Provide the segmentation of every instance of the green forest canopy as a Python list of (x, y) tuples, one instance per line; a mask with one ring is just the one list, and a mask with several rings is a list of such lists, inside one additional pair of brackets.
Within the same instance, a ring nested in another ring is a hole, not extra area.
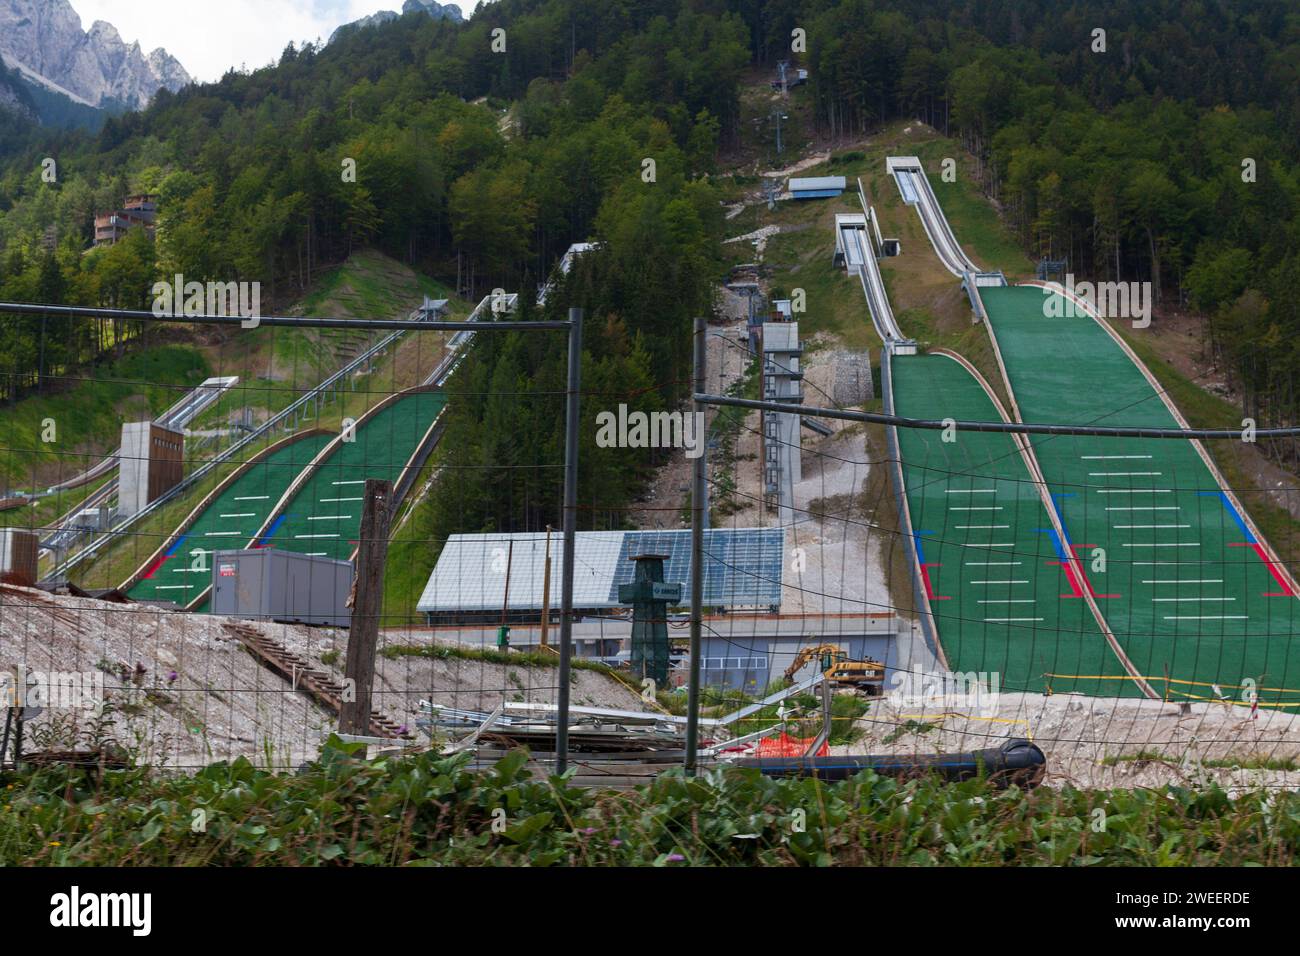
[[(1260, 424), (1295, 420), (1300, 262), (1300, 15), (1289, 4), (1158, 0), (906, 0), (498, 0), (461, 25), (416, 15), (344, 35), (327, 47), (289, 45), (276, 65), (159, 96), (147, 110), (108, 119), (98, 134), (59, 132), (15, 122), (0, 156), (0, 297), (144, 307), (155, 276), (261, 281), (273, 297), (304, 290), (317, 271), (369, 245), (437, 275), (461, 275), (472, 291), (532, 288), (573, 240), (602, 242), (547, 309), (588, 308), (590, 375), (640, 402), (672, 405), (682, 397), (690, 317), (709, 310), (722, 263), (719, 161), (756, 135), (741, 118), (741, 88), (787, 57), (806, 67), (818, 133), (848, 142), (896, 118), (919, 118), (962, 140), (976, 157), (981, 182), (1031, 255), (1066, 256), (1080, 277), (1154, 280), (1167, 304), (1184, 304), (1210, 314), (1213, 342)], [(461, 383), (459, 464), (558, 461), (553, 407), (505, 410), (485, 394), (561, 382), (562, 346), (530, 339), (481, 344)], [(35, 374), (89, 361), (131, 332), (47, 325), (34, 319), (0, 326), (8, 398), (34, 385)], [(555, 483), (482, 489), (447, 516), (483, 528), (534, 529), (555, 518)], [(161, 209), (157, 244), (138, 239), (88, 252), (93, 214), (140, 190), (159, 193)], [(615, 523), (651, 463), (617, 458), (588, 493), (594, 522)], [(41, 159), (58, 159), (58, 183), (41, 181)], [(488, 433), (503, 429), (530, 436), (506, 447)], [(506, 52), (491, 51), (496, 27), (507, 30)], [(806, 31), (806, 50), (790, 53), (796, 30)], [(641, 178), (646, 157), (656, 160), (656, 181)], [(341, 175), (346, 158), (357, 161), (356, 183)], [(1097, 28), (1106, 30), (1106, 52), (1093, 51)], [(1242, 181), (1244, 159), (1255, 162), (1255, 181)]]

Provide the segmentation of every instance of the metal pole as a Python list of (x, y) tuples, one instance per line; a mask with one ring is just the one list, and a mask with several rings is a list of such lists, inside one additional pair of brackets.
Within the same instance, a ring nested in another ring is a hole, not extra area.
[(508, 599), (512, 566), (513, 548), (513, 538), (508, 543), (508, 550), (506, 570), (505, 575), (503, 603), (501, 623), (503, 627), (507, 623), (508, 607)]
[(548, 647), (549, 616), (550, 612), (550, 590), (552, 569), (551, 554), (551, 535), (552, 527), (548, 524), (546, 528), (546, 538), (543, 585), (542, 612), (540, 630), (540, 643), (543, 648)]
[(568, 388), (567, 393), (563, 527), (562, 586), (561, 602), (559, 683), (557, 707), (556, 773), (566, 773), (568, 762), (568, 732), (570, 697), (571, 644), (573, 605), (579, 443), (582, 334), (583, 309), (570, 308), (569, 315)]
[[(703, 547), (706, 502), (707, 450), (706, 445), (694, 460), (691, 504), (692, 518), (690, 588), (689, 666), (685, 769), (688, 774), (694, 774), (697, 769), (699, 730), (699, 705), (701, 658)], [(694, 332), (694, 365), (695, 393), (702, 394), (705, 388), (707, 333), (706, 319), (702, 316), (696, 318)], [(706, 441), (707, 429), (700, 428), (701, 417), (696, 417), (698, 441)], [(693, 410), (697, 416), (704, 415), (705, 404), (696, 397)]]
[[(4, 763), (8, 756), (9, 744), (13, 719), (15, 714), (16, 706), (10, 706), (6, 708), (6, 716), (2, 740), (0, 740), (0, 768), (3, 768)], [(15, 760), (15, 769), (17, 769), (17, 763)]]

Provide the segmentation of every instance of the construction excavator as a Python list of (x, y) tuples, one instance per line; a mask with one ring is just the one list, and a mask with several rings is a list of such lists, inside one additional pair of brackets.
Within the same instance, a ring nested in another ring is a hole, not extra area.
[(846, 651), (834, 644), (821, 644), (802, 647), (783, 675), (786, 686), (793, 684), (795, 676), (803, 667), (815, 659), (820, 658), (820, 667), (825, 680), (834, 686), (852, 689), (867, 696), (881, 696), (884, 687), (885, 668), (882, 663), (871, 658), (860, 660), (850, 659)]

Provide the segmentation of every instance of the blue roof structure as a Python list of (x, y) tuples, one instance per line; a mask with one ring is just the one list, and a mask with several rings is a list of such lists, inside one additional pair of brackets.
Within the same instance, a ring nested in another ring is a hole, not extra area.
[(845, 177), (832, 177), (792, 178), (788, 184), (792, 196), (797, 199), (812, 198), (831, 198), (841, 195), (847, 186), (847, 181)]

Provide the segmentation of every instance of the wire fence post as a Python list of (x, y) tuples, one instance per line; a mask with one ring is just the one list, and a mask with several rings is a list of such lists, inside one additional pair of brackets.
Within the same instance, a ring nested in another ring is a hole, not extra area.
[(379, 623), (383, 597), (384, 567), (388, 545), (392, 483), (386, 480), (366, 479), (351, 623), (347, 647), (345, 678), (352, 681), (352, 701), (344, 700), (340, 707), (340, 733), (366, 736), (370, 731), (374, 672)]
[[(693, 462), (691, 509), (692, 521), (690, 587), (689, 669), (685, 769), (688, 774), (694, 774), (697, 769), (699, 728), (698, 724), (701, 659), (703, 552), (704, 513), (706, 505), (707, 450), (706, 444)], [(707, 322), (702, 316), (696, 318), (694, 332), (694, 390), (697, 396), (706, 390)], [(703, 418), (706, 405), (696, 396), (693, 403), (697, 433), (696, 441), (705, 442), (707, 434)]]
[(569, 315), (568, 375), (566, 421), (562, 578), (557, 716), (556, 759), (556, 774), (565, 774), (568, 764), (568, 740), (575, 551), (580, 410), (582, 332), (583, 309), (570, 308)]

